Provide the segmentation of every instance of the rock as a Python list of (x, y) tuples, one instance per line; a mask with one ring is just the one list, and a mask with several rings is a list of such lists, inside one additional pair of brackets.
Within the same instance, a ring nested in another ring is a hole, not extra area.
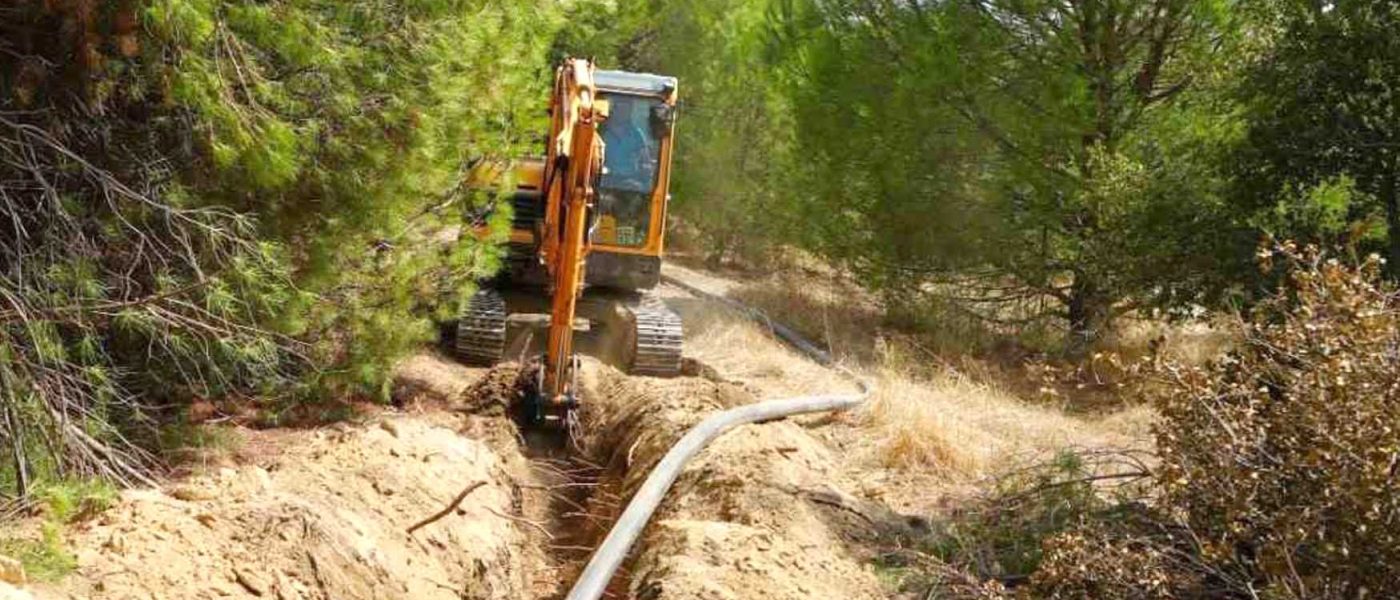
[(251, 471), (251, 476), (256, 486), (259, 491), (268, 491), (272, 486), (272, 481), (269, 472), (265, 469), (261, 467), (254, 467)]
[(379, 427), (396, 438), (400, 438), (400, 428), (399, 424), (392, 420), (387, 419), (379, 422)]
[(119, 533), (113, 533), (104, 544), (104, 547), (116, 554), (123, 555), (126, 553), (127, 546), (126, 537)]
[(0, 582), (21, 586), (25, 585), (27, 580), (23, 564), (18, 560), (0, 554)]
[(260, 597), (265, 595), (270, 586), (268, 581), (264, 578), (248, 570), (237, 567), (234, 571), (235, 580), (250, 593)]

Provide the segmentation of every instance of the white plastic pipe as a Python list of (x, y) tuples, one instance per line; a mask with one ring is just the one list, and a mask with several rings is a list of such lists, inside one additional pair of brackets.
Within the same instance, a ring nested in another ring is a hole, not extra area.
[[(838, 367), (840, 371), (855, 380), (860, 390), (855, 394), (822, 395), (767, 401), (730, 409), (708, 417), (690, 430), (673, 446), (653, 469), (632, 498), (603, 541), (595, 550), (584, 570), (567, 596), (567, 600), (598, 600), (668, 491), (689, 461), (720, 435), (740, 425), (769, 421), (801, 414), (850, 409), (864, 402), (871, 393), (870, 385), (846, 369)], [(745, 307), (730, 299), (719, 297), (669, 277), (665, 281), (700, 297), (730, 305), (768, 324), (774, 333), (823, 365), (832, 366), (830, 356), (788, 328), (770, 321), (759, 312)]]

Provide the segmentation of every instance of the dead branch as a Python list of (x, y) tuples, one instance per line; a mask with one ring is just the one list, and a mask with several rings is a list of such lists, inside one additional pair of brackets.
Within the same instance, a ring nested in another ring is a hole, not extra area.
[(410, 535), (415, 531), (425, 526), (435, 522), (445, 517), (455, 511), (464, 499), (472, 492), (487, 483), (483, 480), (470, 484), (465, 488), (442, 510), (437, 513), (422, 520), (407, 528), (406, 533)]

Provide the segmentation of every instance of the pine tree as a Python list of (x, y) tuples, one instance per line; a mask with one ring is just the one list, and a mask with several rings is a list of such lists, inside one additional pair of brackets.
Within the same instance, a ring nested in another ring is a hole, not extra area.
[(548, 51), (559, 10), (553, 2), (431, 1), (362, 2), (169, 0), (22, 2), (0, 14), (0, 230), (0, 442), (8, 459), (0, 474), (23, 491), (37, 478), (98, 475), (126, 483), (140, 482), (150, 464), (152, 406), (178, 406), (193, 398), (239, 394), (277, 402), (345, 394), (384, 397), (392, 361), (431, 338), (433, 319), (452, 315), (462, 294), (499, 264), (492, 239), (441, 243), (444, 232), (489, 224), (470, 220), (490, 198), (463, 189), (463, 175), (474, 159), (514, 156), (540, 124)]

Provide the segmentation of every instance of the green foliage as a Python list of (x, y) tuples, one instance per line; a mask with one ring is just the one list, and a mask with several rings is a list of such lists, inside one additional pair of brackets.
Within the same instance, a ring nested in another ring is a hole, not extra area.
[(390, 365), (431, 336), (433, 319), (453, 314), (464, 291), (500, 266), (495, 239), (443, 242), (453, 231), (486, 224), (469, 220), (484, 199), (464, 192), (462, 182), (472, 160), (516, 156), (542, 123), (545, 63), (561, 8), (549, 1), (446, 0), (373, 2), (153, 0), (139, 3), (28, 3), (0, 13), (0, 200), (0, 403), (0, 443), (15, 460), (0, 461), (0, 478), (22, 489), (54, 476), (98, 476), (125, 483), (142, 482), (159, 440), (149, 408), (226, 395), (260, 395), (279, 402), (333, 395), (385, 397)]
[(44, 521), (39, 525), (38, 538), (24, 535), (0, 536), (0, 554), (19, 560), (24, 566), (28, 577), (37, 581), (57, 581), (75, 570), (78, 566), (76, 558), (67, 548), (62, 534), (68, 525), (90, 518), (110, 508), (118, 498), (117, 490), (109, 482), (93, 479), (79, 480), (62, 480), (36, 483), (31, 497), (44, 512)]
[[(1220, 136), (1219, 127), (1202, 119), (1158, 118), (1148, 105), (1184, 102), (1176, 86), (1218, 17), (1205, 3), (1172, 2), (1170, 33), (1144, 10), (1106, 3), (1124, 19), (1089, 22), (1097, 44), (1130, 30), (1141, 37), (1110, 64), (1088, 64), (1076, 41), (1043, 24), (1096, 18), (1043, 3), (996, 6), (1046, 43), (1036, 56), (1017, 51), (1014, 27), (983, 10), (957, 2), (929, 7), (763, 0), (694, 0), (618, 7), (606, 2), (575, 3), (580, 30), (559, 43), (629, 69), (662, 71), (681, 77), (684, 120), (674, 183), (676, 214), (699, 233), (699, 249), (713, 264), (730, 257), (760, 258), (772, 244), (795, 243), (851, 270), (885, 299), (893, 314), (910, 304), (959, 304), (958, 312), (1040, 328), (1057, 315), (1076, 322), (1081, 330), (1102, 328), (1112, 304), (1128, 297), (1178, 305), (1201, 298), (1203, 271), (1214, 273), (1200, 243), (1220, 240), (1212, 182), (1194, 179), (1215, 156), (1186, 141), (1157, 145), (1154, 133), (1193, 134), (1198, 141)], [(1130, 90), (1104, 105), (1090, 93), (1103, 76)], [(1143, 89), (1132, 66), (1144, 61), (1155, 68)], [(1162, 271), (1178, 272), (1177, 281), (1162, 286)], [(1158, 42), (1171, 48), (1160, 57), (1148, 50)], [(1045, 310), (1046, 300), (1059, 303), (1064, 310)]]
[(1121, 311), (1151, 305), (1174, 307), (1207, 301), (1230, 283), (1221, 258), (1248, 255), (1220, 193), (1213, 166), (1236, 130), (1232, 113), (1206, 92), (1222, 77), (1211, 61), (1233, 44), (1233, 24), (1219, 2), (1174, 0), (1146, 3), (955, 2), (904, 7), (875, 3), (783, 3), (773, 17), (774, 43), (786, 55), (781, 71), (789, 84), (805, 169), (798, 170), (807, 245), (851, 268), (894, 303), (927, 302), (932, 295), (955, 301), (992, 322), (1031, 324), (1057, 318), (1069, 328), (1066, 350), (1078, 352), (1103, 335)]
[(759, 257), (773, 244), (797, 244), (849, 270), (885, 300), (892, 317), (914, 305), (930, 305), (1001, 333), (1068, 331), (1059, 347), (1077, 354), (1106, 333), (1117, 315), (1138, 308), (1188, 309), (1237, 297), (1253, 277), (1248, 261), (1257, 219), (1231, 201), (1222, 168), (1248, 126), (1229, 86), (1244, 67), (1240, 60), (1265, 51), (1248, 24), (1266, 11), (1240, 10), (1220, 0), (1162, 0), (1144, 3), (958, 2), (915, 4), (789, 0), (692, 0), (621, 5), (599, 1), (574, 3), (577, 28), (556, 46), (601, 56), (604, 64), (679, 75), (685, 113), (674, 184), (676, 214), (699, 233), (700, 249), (713, 263), (731, 256)]
[[(1282, 211), (1295, 218), (1286, 220), (1279, 235), (1302, 242), (1336, 242), (1356, 245), (1362, 253), (1379, 250), (1387, 256), (1392, 277), (1400, 265), (1400, 237), (1387, 234), (1400, 228), (1400, 197), (1396, 182), (1400, 168), (1396, 146), (1400, 133), (1400, 97), (1396, 86), (1400, 79), (1400, 67), (1394, 57), (1400, 54), (1400, 6), (1383, 2), (1320, 3), (1297, 0), (1277, 0), (1260, 5), (1255, 37), (1269, 41), (1248, 65), (1235, 92), (1248, 109), (1249, 126), (1246, 139), (1233, 156), (1234, 198), (1238, 205), (1266, 216)], [(1298, 202), (1332, 200), (1332, 209), (1316, 215), (1299, 215)], [(1343, 187), (1348, 200), (1341, 206)]]
[(60, 481), (39, 484), (33, 496), (43, 506), (49, 519), (55, 523), (65, 525), (99, 513), (111, 507), (117, 499), (117, 490), (108, 482), (96, 479)]
[(23, 564), (27, 576), (35, 581), (48, 582), (58, 581), (76, 569), (78, 565), (76, 557), (66, 549), (61, 532), (61, 526), (52, 522), (46, 522), (41, 527), (41, 538), (37, 540), (17, 537), (0, 537), (0, 554), (19, 560)]
[(418, 239), (459, 224), (471, 199), (461, 187), (468, 159), (513, 156), (540, 122), (535, 110), (544, 94), (541, 66), (555, 21), (549, 3), (417, 2), (397, 6), (289, 1), (269, 4), (205, 3), (171, 0), (153, 3), (145, 12), (153, 30), (174, 46), (176, 59), (167, 66), (171, 100), (192, 114), (207, 163), (191, 192), (203, 200), (257, 211), (261, 237), (288, 245), (300, 297), (283, 302), (280, 319), (287, 332), (320, 340), (312, 350), (315, 362), (339, 366), (316, 381), (321, 388), (360, 390), (382, 397), (391, 360), (433, 335), (429, 317), (442, 306), (454, 306), (471, 281), (491, 273), (498, 263), (490, 247), (447, 248)]
[(1304, 189), (1286, 189), (1272, 207), (1260, 212), (1254, 219), (1255, 226), (1277, 239), (1299, 239), (1335, 246), (1377, 247), (1387, 239), (1386, 219), (1366, 195), (1358, 190), (1355, 180), (1344, 175)]

